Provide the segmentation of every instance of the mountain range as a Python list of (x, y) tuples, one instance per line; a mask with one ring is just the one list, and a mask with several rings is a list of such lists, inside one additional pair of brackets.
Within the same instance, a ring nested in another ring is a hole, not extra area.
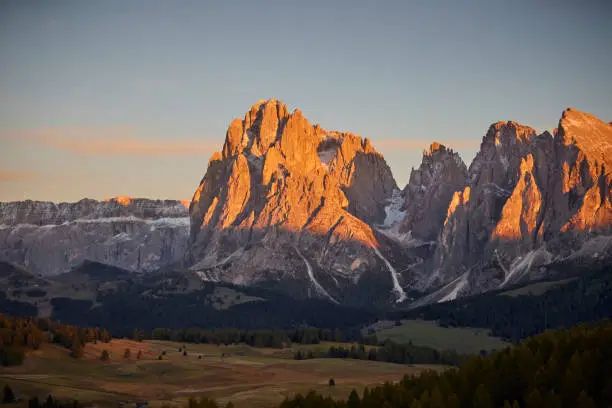
[(150, 200), (119, 197), (102, 202), (84, 199), (76, 203), (22, 202), (0, 203), (0, 259), (42, 275), (56, 275), (70, 271), (87, 260), (145, 273), (167, 268), (189, 271), (203, 281), (262, 287), (283, 292), (297, 298), (316, 298), (347, 305), (423, 304), (445, 301), (534, 279), (557, 277), (612, 263), (612, 124), (572, 108), (564, 111), (556, 130), (539, 134), (533, 128), (510, 121), (493, 123), (483, 137), (479, 150), (469, 168), (452, 148), (434, 142), (424, 151), (421, 165), (411, 172), (408, 184), (400, 190), (383, 156), (375, 150), (370, 140), (348, 132), (330, 131), (310, 123), (298, 108), (291, 113), (282, 102), (272, 99), (255, 103), (243, 118), (234, 119), (228, 129), (222, 151), (213, 155), (191, 202)]

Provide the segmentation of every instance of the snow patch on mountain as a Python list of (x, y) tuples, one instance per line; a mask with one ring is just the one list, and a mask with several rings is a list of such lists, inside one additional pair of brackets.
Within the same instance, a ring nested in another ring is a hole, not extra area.
[(401, 286), (399, 282), (399, 275), (388, 260), (387, 260), (376, 246), (372, 246), (372, 248), (375, 253), (385, 264), (390, 273), (392, 280), (393, 286), (392, 290), (396, 297), (396, 303), (404, 302), (408, 298), (405, 292)]
[(329, 149), (323, 150), (318, 152), (318, 156), (323, 166), (327, 169), (328, 169), (331, 162), (335, 156), (336, 154), (337, 148), (332, 148), (334, 149)]
[(466, 272), (446, 286), (445, 289), (449, 290), (447, 294), (442, 297), (438, 302), (439, 303), (455, 300), (460, 294), (462, 290), (468, 286), (468, 273)]
[(294, 247), (297, 253), (305, 263), (307, 269), (307, 273), (310, 280), (314, 286), (316, 291), (321, 295), (325, 297), (335, 304), (338, 304), (338, 301), (331, 296), (316, 279), (314, 275), (312, 267), (308, 260), (304, 257), (297, 247)]
[(389, 204), (385, 208), (385, 212), (386, 216), (382, 225), (384, 227), (391, 227), (402, 222), (407, 212), (401, 210), (404, 204), (404, 198), (400, 189), (395, 189), (392, 194), (391, 198), (389, 200)]

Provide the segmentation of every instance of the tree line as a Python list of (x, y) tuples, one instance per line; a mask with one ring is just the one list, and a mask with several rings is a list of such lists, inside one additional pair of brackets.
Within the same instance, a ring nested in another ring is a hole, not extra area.
[[(314, 392), (285, 399), (278, 408), (499, 408), (587, 408), (608, 407), (612, 405), (612, 322), (605, 320), (595, 324), (582, 324), (569, 329), (551, 330), (523, 341), (520, 345), (492, 353), (486, 356), (474, 356), (460, 363), (458, 367), (439, 372), (427, 371), (417, 376), (406, 376), (400, 381), (365, 389), (361, 394), (353, 390), (345, 400), (336, 400)], [(78, 402), (59, 402), (50, 397), (42, 403), (35, 397), (28, 402), (29, 407), (35, 408), (76, 407)], [(189, 399), (187, 408), (219, 408), (218, 404), (209, 398)], [(3, 402), (14, 402), (15, 397), (9, 386), (3, 388)], [(332, 352), (342, 356), (346, 352), (345, 348), (337, 348)], [(3, 330), (7, 320), (15, 326), (14, 320), (2, 317)], [(355, 353), (365, 352), (365, 348), (356, 347)], [(329, 385), (333, 386), (337, 382), (330, 379)], [(227, 407), (233, 406), (230, 402)]]
[(52, 298), (53, 310), (52, 318), (77, 325), (91, 325), (109, 328), (116, 336), (131, 336), (135, 327), (149, 333), (154, 329), (161, 327), (176, 330), (191, 327), (195, 327), (207, 330), (215, 330), (239, 328), (243, 330), (282, 329), (290, 329), (303, 326), (345, 330), (375, 322), (379, 317), (371, 311), (333, 304), (319, 299), (308, 299), (298, 300), (272, 292), (264, 292), (266, 300), (241, 303), (226, 309), (218, 310), (206, 303), (210, 294), (210, 290), (202, 290), (186, 293), (141, 294), (146, 288), (136, 284), (131, 290), (125, 289), (115, 293), (99, 293), (96, 300), (96, 308), (92, 300), (78, 300), (67, 298)]
[[(358, 329), (353, 330), (329, 329), (305, 327), (287, 330), (251, 330), (229, 329), (205, 330), (196, 328), (180, 329), (156, 328), (151, 333), (151, 338), (157, 340), (165, 340), (188, 343), (222, 344), (226, 345), (243, 343), (255, 347), (285, 348), (290, 347), (293, 343), (304, 344), (318, 344), (323, 341), (344, 342), (357, 342), (365, 344), (376, 344), (376, 336), (370, 336), (362, 337)], [(142, 339), (142, 332), (136, 333), (132, 336), (136, 339)]]
[(596, 324), (577, 326), (573, 328), (549, 331), (529, 339), (516, 346), (484, 356), (475, 356), (461, 363), (460, 367), (441, 372), (429, 371), (417, 376), (405, 376), (398, 384), (386, 383), (380, 386), (365, 389), (361, 395), (354, 390), (345, 401), (337, 401), (314, 392), (286, 399), (279, 408), (376, 408), (380, 407), (391, 408), (549, 408), (586, 408), (609, 407), (612, 403), (612, 323), (606, 320)]
[(594, 271), (575, 278), (571, 281), (550, 288), (540, 295), (521, 294), (512, 296), (496, 291), (443, 303), (433, 304), (409, 311), (391, 312), (388, 318), (395, 320), (417, 318), (428, 320), (436, 320), (441, 326), (456, 327), (477, 327), (490, 329), (493, 336), (499, 337), (514, 343), (549, 329), (568, 327), (585, 322), (594, 322), (612, 315), (612, 266), (598, 271)]
[[(52, 395), (48, 395), (47, 398), (42, 401), (36, 396), (31, 397), (27, 401), (28, 408), (82, 408), (84, 405), (75, 400), (66, 400), (66, 401), (55, 399)], [(11, 404), (20, 402), (20, 398), (17, 396), (9, 385), (5, 385), (2, 389), (2, 395), (0, 403), (5, 404)]]
[(82, 357), (85, 343), (98, 341), (107, 342), (111, 341), (111, 335), (106, 329), (94, 328), (81, 328), (52, 321), (46, 318), (30, 317), (12, 317), (0, 313), (0, 365), (4, 366), (19, 365), (23, 363), (25, 356), (25, 351), (29, 349), (34, 350), (39, 349), (43, 343), (54, 343), (71, 350), (71, 355), (76, 358)]
[(294, 358), (298, 360), (320, 358), (333, 358), (366, 360), (402, 364), (436, 364), (457, 366), (467, 358), (453, 350), (447, 350), (439, 351), (433, 348), (425, 346), (416, 346), (411, 343), (405, 344), (399, 344), (390, 340), (386, 340), (377, 347), (371, 347), (367, 351), (364, 344), (356, 344), (349, 346), (332, 346), (326, 351), (310, 351), (304, 352), (299, 350), (294, 354)]

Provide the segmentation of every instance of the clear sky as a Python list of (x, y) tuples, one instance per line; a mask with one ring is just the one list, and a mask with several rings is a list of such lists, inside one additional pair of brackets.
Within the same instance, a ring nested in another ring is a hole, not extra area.
[(222, 145), (227, 126), (234, 117), (242, 117), (254, 102), (272, 97), (285, 101), (291, 111), (298, 106), (306, 117), (328, 129), (348, 130), (368, 138), (385, 155), (401, 188), (407, 182), (411, 167), (419, 165), (422, 149), (435, 139), (456, 148), (469, 164), (488, 125), (499, 120), (514, 120), (540, 130), (554, 128), (564, 107), (572, 106), (612, 121), (612, 7), (609, 1), (454, 1), (360, 1), (266, 1), (124, 1), (4, 1), (0, 1), (0, 201), (31, 199), (62, 201), (128, 195), (136, 197), (189, 199), (203, 175), (210, 155)]

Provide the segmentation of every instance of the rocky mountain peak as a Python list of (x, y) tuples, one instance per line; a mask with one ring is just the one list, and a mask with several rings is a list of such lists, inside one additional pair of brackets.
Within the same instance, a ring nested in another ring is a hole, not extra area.
[[(469, 194), (457, 193), (453, 199), (437, 247), (435, 275), (447, 282), (457, 278), (457, 271), (467, 271), (477, 287), (493, 287), (497, 284), (504, 285), (530, 276), (537, 277), (543, 265), (555, 256), (562, 257), (589, 245), (589, 240), (596, 234), (610, 234), (612, 230), (612, 179), (608, 170), (612, 153), (612, 126), (591, 115), (571, 108), (564, 111), (554, 136), (547, 131), (537, 136), (532, 128), (511, 122), (499, 122), (491, 126), (483, 139), (480, 150), (470, 167), (468, 180)], [(601, 248), (595, 256), (602, 256), (607, 250)], [(502, 270), (501, 276), (490, 276)], [(594, 246), (600, 248), (605, 239)]]
[(559, 211), (564, 217), (556, 217), (550, 216), (550, 222), (562, 231), (606, 231), (612, 229), (612, 174), (610, 170), (612, 166), (612, 126), (604, 122), (592, 115), (569, 107), (564, 111), (559, 123), (559, 132), (555, 139), (558, 168), (556, 180), (556, 199), (560, 204)]
[(115, 196), (117, 197), (109, 198), (105, 199), (104, 202), (114, 202), (125, 207), (126, 206), (130, 205), (133, 200), (135, 200), (131, 197), (127, 196)]
[(584, 152), (588, 159), (592, 161), (597, 161), (606, 165), (608, 169), (612, 168), (612, 125), (603, 121), (592, 115), (572, 108), (567, 108), (563, 113), (558, 126), (559, 131), (557, 137), (560, 144), (566, 146), (574, 146)]
[(447, 210), (454, 193), (465, 186), (467, 178), (467, 168), (458, 153), (435, 141), (424, 153), (420, 167), (412, 170), (409, 181), (403, 192), (405, 202), (404, 207), (406, 215), (399, 231), (406, 232), (410, 231), (413, 237), (421, 240), (432, 241), (436, 239), (447, 215)]
[[(372, 250), (379, 245), (368, 222), (383, 221), (387, 203), (396, 188), (391, 172), (383, 157), (375, 151), (368, 140), (347, 132), (327, 131), (310, 123), (298, 108), (289, 114), (285, 105), (275, 99), (254, 104), (243, 120), (235, 119), (229, 126), (222, 154), (211, 159), (206, 174), (194, 195), (190, 209), (192, 239), (189, 260), (196, 269), (218, 269), (219, 263), (227, 264), (222, 279), (237, 282), (260, 279), (276, 268), (278, 273), (293, 273), (292, 268), (308, 265), (307, 271), (312, 271), (314, 260), (300, 261), (316, 254), (317, 264), (331, 261), (332, 254), (351, 250), (350, 262), (334, 267), (342, 275), (353, 275), (378, 257)], [(368, 253), (357, 264), (355, 256), (364, 250)], [(245, 276), (245, 265), (259, 272)], [(315, 287), (319, 294), (323, 293), (317, 282)], [(299, 253), (298, 266), (294, 256)]]
[(437, 142), (433, 142), (429, 147), (428, 149), (423, 151), (423, 155), (431, 156), (436, 152), (440, 151), (441, 150), (446, 150), (446, 146), (443, 145)]
[(268, 149), (278, 138), (289, 115), (286, 105), (279, 101), (274, 99), (262, 100), (253, 105), (249, 111), (245, 114), (244, 119), (234, 119), (229, 126), (226, 136), (226, 140), (223, 149), (223, 157), (229, 157), (234, 156), (240, 152), (245, 151), (256, 156), (260, 156), (266, 153)]

